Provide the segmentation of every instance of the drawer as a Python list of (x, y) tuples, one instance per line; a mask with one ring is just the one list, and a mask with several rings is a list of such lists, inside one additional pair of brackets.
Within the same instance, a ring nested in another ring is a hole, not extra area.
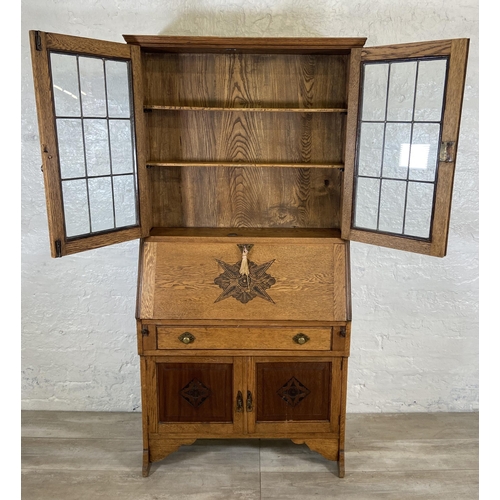
[[(157, 326), (157, 349), (235, 349), (268, 350), (327, 351), (332, 350), (332, 339), (333, 327), (223, 327)], [(337, 326), (337, 334), (334, 342), (335, 350), (343, 350), (345, 346), (345, 338), (340, 337), (340, 330)]]
[(246, 259), (246, 276), (242, 248), (248, 245), (205, 241), (198, 243), (145, 242), (141, 254), (139, 319), (155, 319), (188, 320), (289, 321), (318, 321), (329, 322), (349, 320), (347, 296), (349, 292), (346, 265), (346, 245), (339, 240), (316, 243), (266, 242), (250, 239)]

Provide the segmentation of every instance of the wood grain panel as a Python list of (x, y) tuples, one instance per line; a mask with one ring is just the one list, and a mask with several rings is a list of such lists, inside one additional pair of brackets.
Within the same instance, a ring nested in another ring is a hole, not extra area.
[(145, 73), (145, 106), (175, 106), (241, 108), (345, 108), (345, 91), (347, 56), (262, 54), (145, 54), (144, 55)]
[(131, 59), (131, 47), (125, 44), (94, 39), (46, 32), (46, 45), (47, 49), (61, 51), (100, 56), (105, 57)]
[(199, 113), (191, 111), (157, 111), (146, 113), (149, 138), (149, 162), (185, 161), (192, 162), (200, 161), (265, 163), (343, 163), (343, 147), (342, 140), (345, 117), (339, 114), (311, 113), (267, 113), (263, 112), (247, 113), (236, 111), (223, 111), (215, 113)]
[[(199, 327), (187, 325), (182, 327), (166, 326), (157, 326), (157, 333), (158, 337), (157, 344), (158, 349), (180, 349), (184, 350), (215, 349), (259, 349), (303, 351), (318, 350), (330, 350), (332, 346), (332, 328), (327, 327), (319, 328), (307, 327), (303, 328), (269, 327), (265, 328), (243, 326), (239, 327)], [(178, 338), (187, 331), (196, 338), (191, 344), (185, 344)], [(299, 333), (305, 334), (310, 339), (304, 344), (299, 344), (292, 339)]]
[(335, 169), (244, 168), (236, 167), (229, 168), (209, 167), (169, 167), (150, 169), (151, 192), (153, 211), (153, 227), (172, 227), (281, 228), (340, 228), (340, 194), (342, 173)]
[[(458, 39), (452, 41), (452, 48), (450, 58), (445, 100), (446, 106), (444, 111), (442, 135), (441, 140), (445, 142), (451, 141), (455, 142), (455, 151), (457, 151), (466, 73), (469, 43), (469, 39)], [(446, 255), (452, 196), (453, 190), (455, 167), (455, 160), (451, 163), (439, 162), (438, 171), (432, 235), (431, 254), (442, 257)]]
[(150, 236), (146, 241), (152, 242), (191, 243), (204, 244), (210, 237), (210, 242), (223, 243), (240, 243), (244, 244), (248, 242), (248, 238), (257, 238), (262, 243), (278, 243), (288, 240), (286, 244), (323, 244), (327, 243), (338, 244), (347, 244), (340, 236), (340, 231), (336, 229), (314, 228), (229, 228), (169, 227), (156, 227), (151, 230)]
[(306, 362), (294, 363), (279, 362), (275, 363), (256, 363), (256, 423), (278, 421), (282, 422), (302, 420), (312, 421), (317, 420), (330, 420), (331, 382), (331, 364), (323, 362)]
[(132, 84), (134, 113), (133, 117), (135, 133), (137, 168), (137, 176), (139, 199), (139, 211), (141, 231), (141, 236), (145, 237), (149, 235), (149, 231), (152, 226), (151, 202), (150, 197), (149, 179), (146, 162), (149, 156), (147, 135), (145, 130), (146, 124), (143, 109), (143, 81), (142, 58), (139, 47), (130, 46), (131, 58)]
[(60, 241), (62, 255), (66, 254), (65, 239), (64, 213), (62, 195), (60, 169), (59, 171), (57, 136), (53, 107), (53, 100), (51, 76), (49, 68), (49, 56), (47, 50), (37, 50), (36, 35), (40, 37), (41, 48), (46, 48), (46, 33), (30, 31), (30, 43), (35, 93), (43, 170), (45, 193), (50, 240), (51, 256), (57, 257), (56, 241)]
[(264, 52), (291, 53), (347, 53), (352, 47), (361, 47), (366, 42), (366, 38), (340, 37), (257, 37), (217, 37), (183, 36), (141, 35), (128, 35), (122, 35), (127, 43), (140, 45), (145, 50), (169, 52), (225, 52), (242, 52), (246, 51), (252, 53)]
[(361, 61), (361, 49), (356, 49), (352, 51), (350, 58), (348, 93), (348, 113), (346, 123), (345, 151), (344, 156), (345, 169), (343, 181), (342, 200), (342, 218), (341, 223), (342, 237), (345, 239), (350, 239), (354, 187), (355, 162), (357, 135), (359, 104), (360, 83)]
[(233, 265), (241, 260), (241, 253), (236, 244), (201, 243), (185, 245), (173, 243), (149, 243), (157, 246), (153, 311), (150, 319), (227, 319), (254, 320), (345, 321), (347, 311), (333, 308), (335, 288), (345, 289), (345, 272), (335, 275), (334, 244), (316, 244), (308, 246), (293, 244), (260, 244), (255, 240), (255, 245), (248, 258), (259, 265), (275, 260), (267, 271), (276, 281), (267, 292), (275, 303), (257, 297), (245, 304), (232, 297), (217, 302), (223, 290), (213, 281), (223, 272), (217, 260)]
[(451, 50), (452, 40), (438, 40), (436, 41), (415, 42), (410, 43), (371, 47), (366, 47), (362, 49), (362, 59), (365, 61), (401, 59), (423, 57), (429, 56), (429, 57), (449, 55)]
[(232, 363), (157, 363), (159, 418), (159, 422), (232, 422), (233, 408), (233, 371)]
[(156, 275), (156, 265), (157, 259), (156, 255), (157, 247), (155, 244), (145, 242), (141, 246), (138, 283), (139, 281), (138, 292), (137, 318), (149, 318), (153, 317), (154, 313), (155, 277)]

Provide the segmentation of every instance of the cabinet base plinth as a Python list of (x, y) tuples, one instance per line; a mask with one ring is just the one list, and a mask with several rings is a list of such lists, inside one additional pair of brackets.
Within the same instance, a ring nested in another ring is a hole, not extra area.
[(329, 460), (338, 462), (339, 473), (339, 477), (342, 478), (345, 476), (345, 470), (344, 451), (339, 449), (338, 439), (291, 439), (296, 444), (306, 444), (310, 450), (314, 451), (320, 454), (325, 458)]
[[(149, 440), (150, 448), (143, 451), (143, 464), (142, 473), (143, 477), (149, 477), (151, 463), (162, 460), (172, 453), (176, 451), (183, 445), (192, 445), (196, 440), (196, 438), (170, 439), (157, 438)], [(338, 438), (334, 439), (312, 439), (290, 438), (293, 443), (298, 444), (306, 444), (311, 450), (320, 454), (325, 458), (332, 461), (338, 462), (338, 474), (339, 478), (345, 477), (345, 469), (344, 450), (339, 450), (339, 445)], [(210, 436), (211, 438), (203, 437), (209, 439), (218, 439), (222, 436)], [(266, 439), (265, 438), (249, 438), (247, 439)], [(242, 439), (242, 436), (237, 437)]]

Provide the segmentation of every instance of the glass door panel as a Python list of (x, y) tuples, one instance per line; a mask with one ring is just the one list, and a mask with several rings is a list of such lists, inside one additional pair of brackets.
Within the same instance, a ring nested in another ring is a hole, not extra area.
[(142, 100), (138, 79), (140, 75), (140, 49), (122, 44), (31, 31), (32, 55), (47, 199), (47, 205), (53, 257), (141, 237), (139, 206), (138, 165), (136, 154), (137, 143), (141, 136), (137, 129), (137, 123), (142, 127), (142, 119), (136, 119)]
[(359, 93), (351, 89), (350, 103), (352, 112), (348, 119), (348, 131), (357, 135), (357, 140), (349, 142), (353, 150), (347, 153), (344, 192), (344, 212), (342, 234), (344, 238), (434, 255), (445, 255), (455, 158), (442, 159), (440, 153), (443, 143), (452, 142), (455, 152), (463, 93), (468, 40), (451, 41), (410, 44), (401, 46), (368, 48), (364, 50), (358, 63)]

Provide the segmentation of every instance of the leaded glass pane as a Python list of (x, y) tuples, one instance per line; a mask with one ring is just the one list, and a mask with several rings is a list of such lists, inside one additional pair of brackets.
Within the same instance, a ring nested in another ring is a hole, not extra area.
[(77, 61), (77, 56), (71, 55), (52, 53), (50, 58), (52, 81), (55, 109), (56, 115), (60, 117), (67, 116), (81, 116), (79, 83)]
[(136, 165), (130, 77), (130, 62), (78, 55), (50, 53), (55, 108), (59, 163), (62, 182), (64, 216), (67, 238), (89, 235), (98, 232), (132, 226), (138, 223)]
[(442, 130), (442, 112), (448, 59), (444, 58), (430, 59), (422, 58), (409, 61), (367, 62), (363, 64), (363, 75), (358, 145), (355, 174), (353, 227), (397, 235), (430, 239), (435, 186), (437, 177), (438, 153)]

